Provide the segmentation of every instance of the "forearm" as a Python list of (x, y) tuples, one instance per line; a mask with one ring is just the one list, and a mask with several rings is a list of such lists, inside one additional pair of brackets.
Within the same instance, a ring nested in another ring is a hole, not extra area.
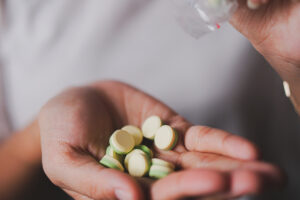
[(10, 138), (2, 144), (1, 143), (0, 150), (0, 193), (1, 199), (12, 199), (14, 195), (23, 189), (27, 182), (34, 174), (36, 170), (41, 164), (41, 155), (39, 133), (39, 128), (37, 122), (34, 122), (24, 130), (16, 133)]

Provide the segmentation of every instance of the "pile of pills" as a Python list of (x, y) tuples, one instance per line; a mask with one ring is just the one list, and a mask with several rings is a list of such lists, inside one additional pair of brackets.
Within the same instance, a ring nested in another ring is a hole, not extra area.
[(144, 121), (141, 129), (137, 127), (130, 125), (125, 126), (121, 129), (114, 132), (111, 136), (109, 141), (109, 145), (106, 150), (106, 155), (100, 160), (100, 164), (106, 167), (128, 172), (131, 176), (138, 177), (148, 176), (157, 179), (162, 178), (173, 172), (176, 168), (173, 164), (158, 158), (153, 158), (153, 153), (151, 149), (142, 143), (144, 137), (150, 140), (154, 140), (154, 144), (158, 149), (166, 151), (171, 150), (176, 146), (178, 138), (178, 134), (173, 128), (168, 125), (164, 125), (161, 119), (157, 116), (151, 116)]

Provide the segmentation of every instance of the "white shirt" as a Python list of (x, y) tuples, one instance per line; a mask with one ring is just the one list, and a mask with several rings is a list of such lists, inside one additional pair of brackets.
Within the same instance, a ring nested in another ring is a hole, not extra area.
[(299, 137), (300, 127), (298, 119), (289, 101), (284, 96), (280, 79), (265, 61), (251, 46), (247, 40), (229, 25), (225, 25), (218, 31), (197, 40), (188, 35), (176, 24), (172, 12), (171, 5), (168, 1), (142, 0), (103, 1), (91, 0), (53, 0), (49, 1), (33, 0), (6, 0), (4, 32), (1, 39), (0, 59), (4, 68), (6, 107), (14, 129), (22, 128), (34, 118), (43, 104), (50, 98), (67, 87), (85, 84), (96, 80), (115, 79), (127, 82), (162, 100), (193, 123), (212, 126), (236, 133), (251, 139), (261, 147), (265, 159), (283, 166), (289, 174), (291, 184), (283, 193), (273, 194), (272, 199), (300, 199), (300, 194), (297, 188), (300, 183)]

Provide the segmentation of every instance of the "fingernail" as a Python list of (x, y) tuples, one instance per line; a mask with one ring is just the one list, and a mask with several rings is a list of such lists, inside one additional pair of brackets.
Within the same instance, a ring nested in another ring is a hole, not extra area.
[(248, 8), (253, 9), (251, 10), (255, 10), (259, 8), (260, 7), (260, 3), (258, 2), (253, 2), (252, 0), (248, 0), (247, 3)]
[(115, 190), (115, 196), (120, 200), (129, 200), (130, 198), (130, 194), (129, 196), (128, 192), (121, 190)]

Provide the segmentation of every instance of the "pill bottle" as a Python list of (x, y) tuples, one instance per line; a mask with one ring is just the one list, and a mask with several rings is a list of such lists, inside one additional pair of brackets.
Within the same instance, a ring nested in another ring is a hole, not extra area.
[(175, 8), (175, 16), (178, 23), (186, 32), (195, 38), (199, 38), (204, 35), (208, 33), (216, 30), (220, 28), (223, 23), (227, 22), (237, 9), (238, 5), (237, 0), (171, 0)]

